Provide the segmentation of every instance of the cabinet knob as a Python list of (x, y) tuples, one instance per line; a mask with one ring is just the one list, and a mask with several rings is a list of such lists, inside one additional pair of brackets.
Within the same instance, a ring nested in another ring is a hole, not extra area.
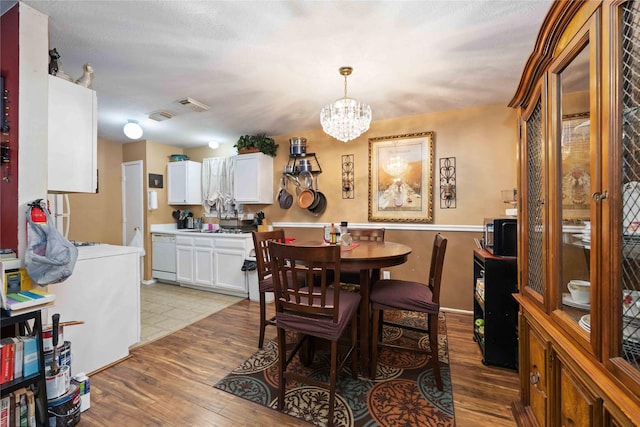
[(592, 194), (592, 198), (595, 202), (599, 202), (605, 199), (607, 199), (608, 195), (608, 192), (606, 191), (603, 192), (605, 193), (595, 192)]
[(530, 376), (529, 381), (531, 385), (535, 385), (538, 384), (540, 377), (539, 373), (537, 372), (535, 373), (531, 373)]

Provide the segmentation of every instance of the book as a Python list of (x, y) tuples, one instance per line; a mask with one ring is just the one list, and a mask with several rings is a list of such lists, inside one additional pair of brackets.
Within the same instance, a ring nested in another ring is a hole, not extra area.
[(4, 383), (13, 380), (14, 370), (14, 359), (15, 344), (11, 338), (5, 338), (0, 341), (1, 347), (0, 351), (1, 359), (1, 365), (0, 370), (1, 374), (0, 379), (0, 383)]
[(23, 342), (21, 337), (12, 337), (15, 344), (14, 359), (14, 379), (22, 378), (23, 372), (22, 374), (23, 368)]
[(11, 419), (10, 414), (10, 396), (8, 395), (1, 398), (0, 401), (0, 427), (10, 427), (10, 423)]
[(43, 290), (33, 289), (32, 290), (9, 293), (6, 296), (6, 310), (10, 312), (11, 311), (38, 306), (55, 301), (55, 295), (47, 293)]
[(39, 365), (38, 342), (36, 337), (30, 336), (22, 336), (23, 346), (23, 377), (27, 377), (39, 373)]
[(35, 397), (34, 392), (27, 388), (27, 427), (37, 427), (35, 412)]
[(30, 312), (45, 309), (43, 308), (54, 306), (54, 302), (50, 302), (39, 305), (25, 308), (17, 310), (6, 310), (5, 308), (5, 314), (10, 317), (13, 317), (22, 314)]
[(14, 406), (13, 411), (13, 425), (17, 427), (27, 427), (27, 418), (28, 410), (27, 401), (26, 388), (22, 387), (12, 392), (13, 396)]

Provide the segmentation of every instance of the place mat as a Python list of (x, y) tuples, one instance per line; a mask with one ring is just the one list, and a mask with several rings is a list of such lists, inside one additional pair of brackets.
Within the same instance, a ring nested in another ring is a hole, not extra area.
[(360, 244), (355, 242), (354, 242), (349, 246), (341, 246), (341, 251), (349, 251), (360, 246)]

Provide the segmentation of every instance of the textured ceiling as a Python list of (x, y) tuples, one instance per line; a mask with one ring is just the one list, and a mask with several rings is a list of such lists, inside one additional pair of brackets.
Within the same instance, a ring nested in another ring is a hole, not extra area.
[[(343, 79), (337, 71), (341, 65), (355, 68), (348, 80), (348, 95), (372, 106), (373, 121), (499, 103), (507, 104), (514, 93), (526, 60), (533, 48), (538, 30), (550, 5), (550, 0), (520, 1), (294, 1), (47, 1), (25, 0), (26, 4), (49, 16), (50, 48), (56, 47), (61, 56), (61, 69), (75, 79), (81, 75), (83, 63), (90, 63), (94, 69), (93, 87), (98, 95), (98, 136), (113, 141), (128, 142), (121, 129), (128, 119), (138, 120), (145, 132), (142, 138), (183, 147), (203, 146), (210, 140), (232, 144), (243, 134), (265, 133), (274, 135), (320, 128), (319, 109), (343, 95)], [(206, 112), (189, 112), (174, 102), (189, 96), (212, 107)], [(177, 114), (171, 119), (157, 123), (146, 116), (157, 109)]]

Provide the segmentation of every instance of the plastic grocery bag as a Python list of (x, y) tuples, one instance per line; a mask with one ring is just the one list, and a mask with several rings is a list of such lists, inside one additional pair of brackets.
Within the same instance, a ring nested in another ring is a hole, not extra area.
[(30, 205), (27, 211), (27, 247), (25, 257), (25, 268), (32, 281), (42, 286), (62, 282), (68, 278), (73, 272), (78, 255), (78, 249), (62, 235), (55, 227), (52, 219), (46, 207), (40, 207), (47, 219), (46, 223), (33, 223), (31, 216), (31, 210), (35, 208)]

